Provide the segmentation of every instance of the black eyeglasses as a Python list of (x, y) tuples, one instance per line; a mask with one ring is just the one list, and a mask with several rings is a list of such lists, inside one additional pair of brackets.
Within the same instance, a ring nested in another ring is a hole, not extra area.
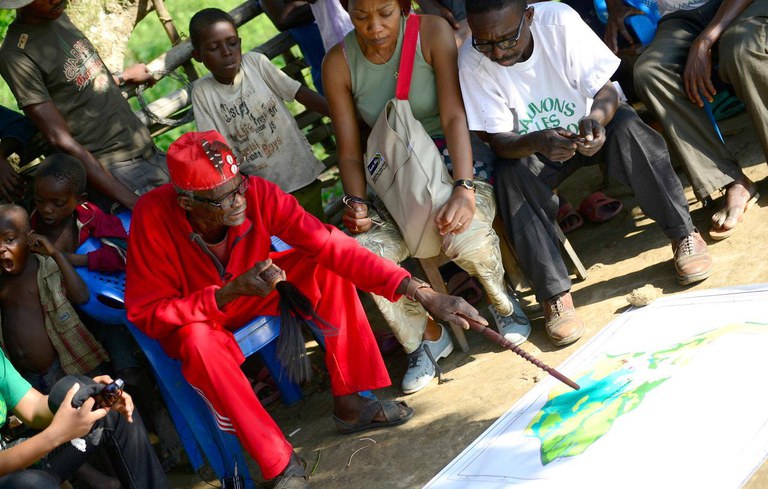
[(249, 187), (249, 179), (245, 176), (241, 174), (241, 181), (235, 189), (216, 200), (209, 199), (193, 195), (190, 196), (193, 200), (213, 206), (222, 209), (229, 209), (234, 205), (237, 195), (244, 195)]
[(515, 36), (499, 40), (500, 41), (483, 41), (479, 42), (473, 36), (472, 41), (472, 46), (479, 52), (486, 54), (492, 52), (497, 45), (500, 50), (505, 50), (514, 48), (517, 44), (521, 35), (523, 24), (525, 20), (526, 14), (530, 7), (529, 7), (524, 10)]

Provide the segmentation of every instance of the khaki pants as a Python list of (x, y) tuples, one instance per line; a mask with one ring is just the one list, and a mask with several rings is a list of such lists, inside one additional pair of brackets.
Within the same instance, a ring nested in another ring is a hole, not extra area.
[[(691, 103), (685, 93), (682, 76), (691, 44), (714, 16), (722, 0), (713, 0), (698, 9), (675, 12), (662, 17), (654, 39), (638, 59), (634, 70), (636, 92), (662, 124), (670, 147), (684, 164), (696, 196), (701, 199), (726, 186), (741, 175), (741, 168), (731, 151), (721, 143), (703, 109)], [(764, 153), (768, 156), (768, 54), (768, 0), (754, 0), (726, 29), (713, 49), (713, 64), (719, 63), (719, 77), (733, 86), (737, 96), (745, 103)]]
[[(513, 313), (513, 304), (505, 292), (504, 275), (498, 238), (492, 228), (492, 223), (496, 210), (492, 186), (476, 180), (476, 213), (468, 230), (458, 235), (447, 235), (443, 242), (443, 253), (460, 267), (479, 280), (487, 293), (489, 300), (497, 309), (501, 315), (508, 315)], [(419, 303), (403, 298), (393, 303), (382, 297), (372, 294), (373, 299), (398, 340), (403, 346), (407, 354), (417, 349), (421, 342), (427, 319), (427, 312)], [(378, 255), (398, 263), (409, 257), (409, 251), (394, 221), (379, 200), (377, 206), (381, 213), (369, 208), (369, 213), (375, 220), (384, 222), (384, 226), (375, 226), (366, 232), (355, 236), (360, 245)]]

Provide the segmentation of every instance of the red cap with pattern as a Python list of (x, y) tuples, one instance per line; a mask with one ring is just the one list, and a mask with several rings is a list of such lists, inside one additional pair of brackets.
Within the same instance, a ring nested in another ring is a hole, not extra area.
[(177, 139), (169, 148), (167, 154), (167, 163), (171, 182), (176, 186), (184, 190), (197, 191), (213, 189), (225, 183), (235, 177), (239, 172), (237, 159), (223, 136), (215, 130), (204, 132), (188, 132)]

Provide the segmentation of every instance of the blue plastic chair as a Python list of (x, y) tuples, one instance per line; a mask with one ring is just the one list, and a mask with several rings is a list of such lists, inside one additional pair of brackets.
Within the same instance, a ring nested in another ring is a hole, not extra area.
[[(626, 4), (643, 12), (645, 15), (637, 15), (629, 16), (625, 19), (625, 23), (631, 35), (642, 45), (647, 45), (653, 38), (660, 17), (657, 4), (655, 0), (625, 0)], [(595, 11), (599, 20), (605, 25), (608, 21), (608, 12), (607, 5), (605, 0), (594, 0)]]
[[(212, 413), (202, 398), (182, 376), (180, 362), (167, 356), (158, 342), (148, 337), (130, 322), (126, 321), (127, 326), (151, 364), (159, 386), (180, 438), (188, 455), (192, 467), (197, 471), (203, 464), (203, 454), (219, 479), (234, 475), (234, 466), (236, 462), (240, 472), (246, 479), (246, 487), (254, 487), (248, 476), (248, 471), (242, 448), (236, 435), (220, 430)], [(302, 398), (302, 391), (298, 385), (279, 380), (281, 367), (275, 356), (275, 340), (279, 332), (279, 318), (271, 316), (262, 316), (235, 332), (235, 338), (246, 356), (258, 352), (278, 384), (283, 401), (287, 404), (295, 403)]]

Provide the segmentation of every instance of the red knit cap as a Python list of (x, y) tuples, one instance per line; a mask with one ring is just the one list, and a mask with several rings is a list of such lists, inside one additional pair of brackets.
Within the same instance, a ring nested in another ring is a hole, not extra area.
[(226, 142), (225, 138), (217, 131), (213, 130), (205, 132), (188, 132), (177, 139), (169, 148), (167, 152), (167, 163), (171, 182), (180, 189), (193, 191), (208, 190), (220, 186), (235, 177), (238, 173), (238, 163), (234, 154)]

